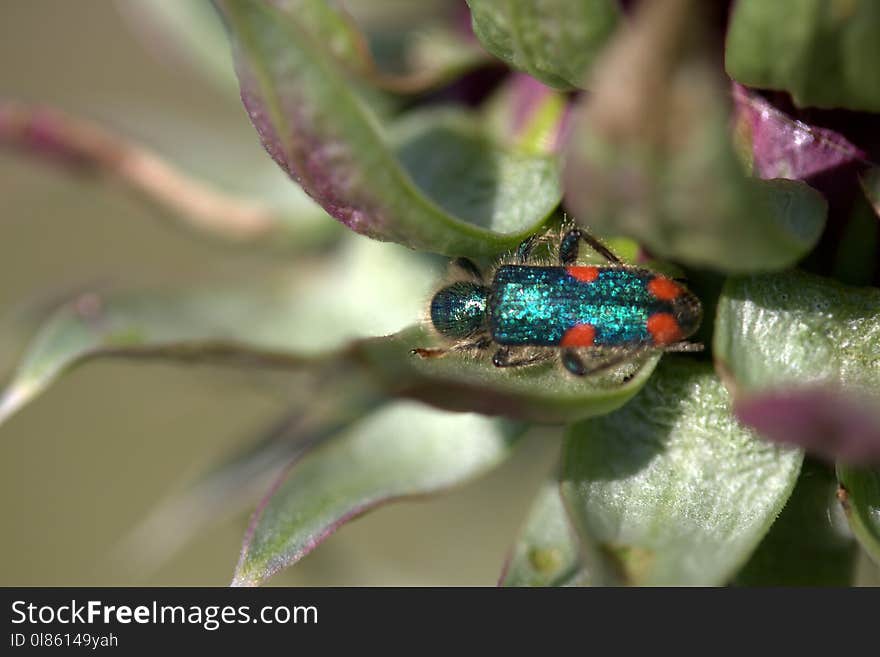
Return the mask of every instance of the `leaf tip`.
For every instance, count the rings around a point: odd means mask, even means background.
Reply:
[[[19,381],[12,384],[0,395],[0,424],[4,423],[30,401],[36,391],[36,386],[28,383]]]
[[[244,573],[240,571],[236,571],[230,584],[230,587],[235,588],[252,588],[257,587],[262,583],[262,579],[255,577],[249,573]]]

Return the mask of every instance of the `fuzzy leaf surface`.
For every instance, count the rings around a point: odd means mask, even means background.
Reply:
[[[795,444],[823,456],[854,464],[880,462],[880,383],[880,292],[876,288],[848,286],[824,277],[793,271],[784,273],[728,279],[719,300],[713,346],[716,368],[734,394],[737,417],[769,438],[782,443]]]
[[[573,425],[568,431],[563,459],[562,494],[588,553],[590,571],[598,584],[667,585],[717,585],[726,582],[747,559],[764,536],[791,493],[800,468],[802,452],[771,445],[737,423],[730,412],[727,391],[708,365],[681,360],[665,362],[637,397],[617,412]]]
[[[880,394],[880,289],[847,286],[830,279],[796,271],[728,279],[719,301],[713,352],[720,370],[730,377],[738,391],[755,392],[767,389],[822,384],[850,391]]]

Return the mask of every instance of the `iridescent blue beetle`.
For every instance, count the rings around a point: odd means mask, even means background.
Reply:
[[[444,349],[414,348],[413,353],[426,358],[441,356],[450,351],[485,351],[495,347],[492,363],[498,367],[516,367],[536,364],[558,357],[565,368],[574,375],[585,376],[605,371],[650,351],[700,351],[703,345],[685,341],[698,330],[702,315],[701,301],[678,281],[623,262],[598,240],[581,229],[568,226],[559,240],[557,265],[534,262],[531,256],[538,241],[534,236],[522,243],[513,256],[496,267],[490,279],[470,259],[458,258],[453,265],[460,279],[443,287],[433,296],[430,306],[430,324],[451,345]],[[610,264],[595,266],[576,265],[581,239]]]

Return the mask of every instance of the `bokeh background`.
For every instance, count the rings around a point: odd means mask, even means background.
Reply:
[[[248,516],[246,510],[205,531],[164,563],[148,565],[129,550],[132,533],[155,507],[220,460],[256,438],[285,408],[285,391],[275,381],[219,368],[101,360],[80,366],[0,428],[0,585],[226,585],[231,577]],[[56,303],[89,286],[175,285],[175,281],[239,276],[286,266],[285,262],[200,241],[163,221],[160,214],[112,186],[74,177],[38,162],[0,152],[0,371],[6,379],[34,326]],[[59,107],[99,121],[180,160],[223,162],[233,150],[238,158],[266,158],[241,108],[191,68],[170,57],[159,59],[146,49],[112,1],[10,0],[0,3],[0,95]],[[538,434],[525,442],[515,458],[487,477],[435,499],[391,505],[346,526],[301,563],[272,580],[277,585],[430,585],[493,584],[527,505],[552,460],[553,446]]]

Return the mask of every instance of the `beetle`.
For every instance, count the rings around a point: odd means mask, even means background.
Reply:
[[[541,240],[534,235],[523,242],[513,254],[494,267],[490,276],[484,275],[473,261],[460,257],[451,264],[459,279],[440,288],[430,301],[430,326],[450,345],[445,348],[415,348],[411,352],[423,358],[436,358],[453,351],[485,352],[494,348],[492,363],[498,368],[523,367],[558,358],[565,369],[578,377],[601,373],[652,351],[701,351],[703,345],[686,341],[698,330],[703,315],[700,300],[683,285],[682,279],[673,279],[652,271],[624,263],[600,241],[581,228],[568,225],[560,234],[557,264],[549,265],[533,258],[535,247]],[[603,265],[577,265],[580,243],[584,242],[608,262]]]

